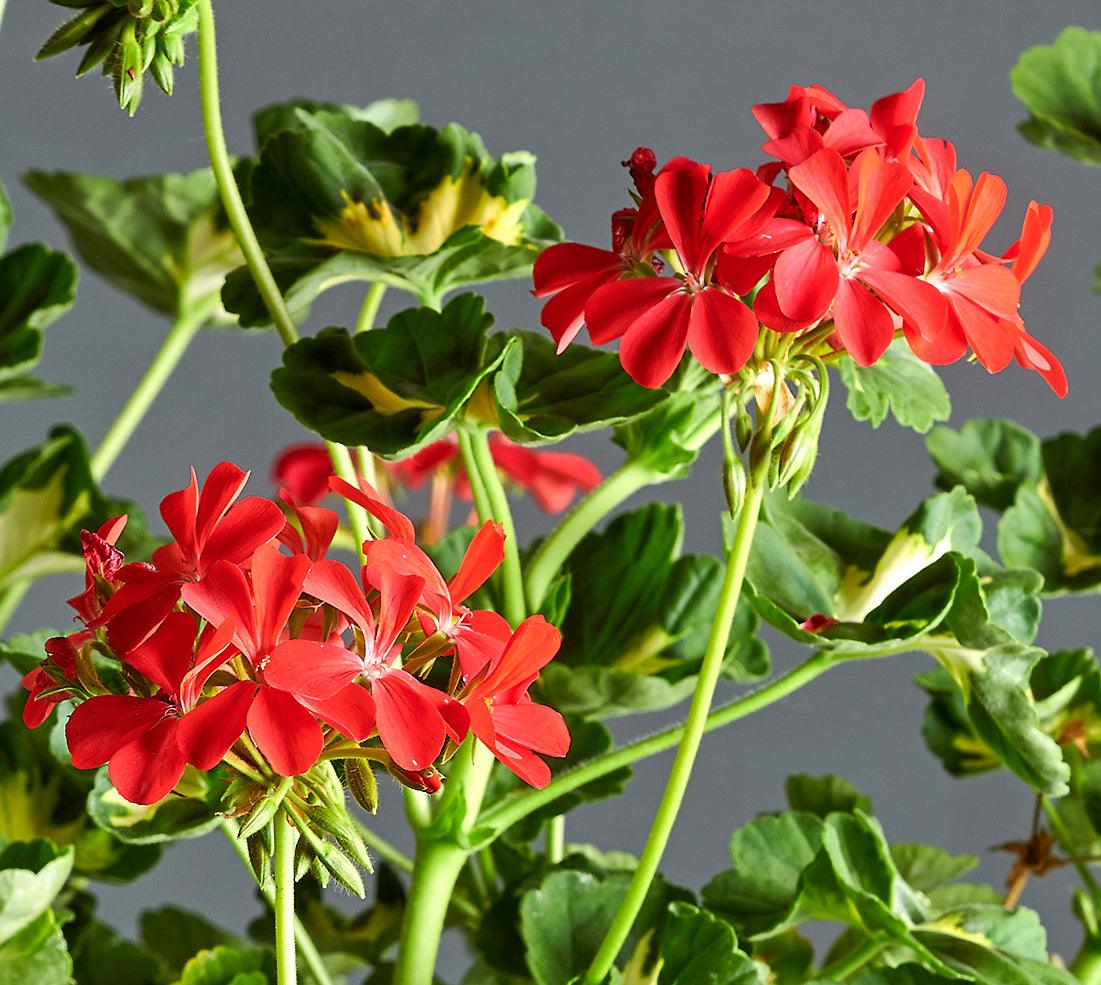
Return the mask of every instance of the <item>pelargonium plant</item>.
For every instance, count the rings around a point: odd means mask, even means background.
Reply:
[[[988,236],[1006,203],[1006,183],[919,128],[924,80],[858,108],[814,84],[752,107],[764,144],[734,168],[633,149],[605,245],[571,242],[536,204],[533,155],[492,152],[464,126],[428,127],[409,100],[350,106],[300,100],[259,110],[254,153],[230,158],[220,124],[212,0],[54,0],[71,11],[40,55],[83,49],[78,75],[101,66],[132,115],[147,71],[165,91],[195,31],[209,170],[125,179],[33,170],[26,184],[58,214],[84,264],[171,321],[161,350],[94,451],[67,425],[0,469],[0,617],[6,624],[33,580],[63,571],[83,575],[70,628],[11,636],[2,653],[24,675],[0,740],[0,983],[170,985],[433,984],[444,930],[460,931],[473,957],[465,985],[932,985],[1100,983],[1101,669],[1088,648],[1048,652],[1034,645],[1044,596],[1101,591],[1101,430],[1042,440],[1006,420],[937,427],[927,438],[942,490],[918,503],[893,533],[801,496],[812,471],[832,382],[843,383],[852,414],[877,426],[888,416],[923,433],[948,417],[948,396],[933,367],[968,359],[979,377],[1017,365],[1063,398],[1069,384],[1058,359],[1021,319],[1021,293],[1050,244],[1053,209],[1032,200],[1011,243]],[[704,735],[760,712],[839,665],[917,651],[928,655],[925,741],[954,776],[1005,768],[1021,780],[1034,823],[1011,844],[1004,889],[963,881],[977,860],[924,844],[891,844],[866,795],[838,776],[792,775],[786,799],[733,833],[729,862],[697,892],[658,874]],[[276,401],[317,438],[288,447],[271,466],[271,489],[231,461],[187,479],[159,503],[165,536],[99,487],[193,336],[206,324],[275,329],[286,348],[270,379]],[[141,941],[127,941],[95,918],[95,881],[128,882],[153,867],[167,843],[220,830],[232,843],[264,906],[247,939],[173,906],[145,914]],[[1101,87],[1083,67],[1101,58],[1101,36],[1076,29],[1023,56],[1013,83],[1032,115],[1022,130],[1035,142],[1101,161]],[[74,303],[77,268],[67,256],[35,243],[0,257],[0,397],[56,397],[61,389],[32,375],[47,326]],[[637,760],[676,750],[640,856],[568,841],[568,812],[621,793]],[[659,502],[615,513],[638,490],[686,477],[709,441],[721,443],[726,538],[712,555],[682,554],[682,511]],[[1074,907],[1086,935],[1076,958],[1051,956],[1037,914],[1019,904],[1031,879],[1067,865],[1081,874]],[[474,285],[510,277],[528,283],[541,329],[497,331]],[[302,334],[312,301],[336,283],[364,285],[355,326]],[[616,747],[605,720],[685,702],[684,722]],[[579,431],[607,431],[625,458],[610,476],[556,444]],[[561,518],[548,536],[533,541],[511,518],[510,491]],[[773,675],[761,623],[807,649],[805,661]],[[405,812],[416,846],[409,857],[374,830],[375,812]],[[332,882],[374,903],[350,917],[320,893]],[[999,514],[997,559],[981,549],[980,505]],[[386,290],[413,296],[382,328],[373,324]],[[712,706],[719,680],[755,685],[726,705]]]

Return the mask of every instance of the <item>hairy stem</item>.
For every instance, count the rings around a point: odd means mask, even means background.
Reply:
[[[274,822],[274,868],[275,894],[274,905],[275,927],[275,945],[277,964],[277,985],[296,985],[297,975],[294,926],[295,922],[294,899],[295,875],[295,832],[285,811],[280,811]]]
[[[655,876],[685,795],[695,759],[701,743],[735,615],[767,480],[768,456],[763,454],[749,481],[744,502],[740,509],[733,541],[727,561],[717,609],[679,746],[664,793],[632,879],[601,946],[582,980],[582,985],[600,985],[606,978],[631,929]]]
[[[358,333],[372,329],[383,297],[386,291],[386,285],[380,281],[371,284],[364,297],[354,331]]]
[[[561,861],[565,854],[565,818],[562,814],[550,819],[547,824],[545,839],[545,851],[548,864],[553,865]]]
[[[354,487],[359,488],[356,464],[349,449],[345,446],[333,441],[327,441],[326,443],[333,466],[336,475]],[[347,499],[345,505],[349,523],[356,541],[356,549],[362,562],[364,558],[363,543],[372,536],[368,521],[369,517],[365,509]]]
[[[246,211],[233,171],[226,143],[220,105],[214,17],[212,0],[199,0],[198,49],[200,93],[203,123],[210,160],[224,208],[249,270],[263,301],[284,344],[288,346],[298,340],[298,333],[264,255]]]
[[[316,985],[335,985],[316,946],[305,927],[296,916],[293,927],[299,955],[305,968],[315,980]],[[237,836],[237,829],[233,822],[227,820],[222,822],[222,829],[240,859],[248,871],[252,871],[247,849]],[[259,887],[262,895],[275,912],[275,895],[269,888]]]
[[[192,340],[216,307],[217,299],[216,298],[193,310],[181,310],[150,364],[92,455],[90,461],[92,474],[96,481],[102,481],[137,428],[183,356]]]

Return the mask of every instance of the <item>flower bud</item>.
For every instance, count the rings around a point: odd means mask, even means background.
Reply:
[[[741,459],[735,458],[727,464],[724,474],[724,492],[731,515],[737,515],[744,501],[747,484],[746,472]]]
[[[378,783],[373,770],[368,762],[360,759],[346,759],[345,764],[345,776],[349,790],[356,801],[364,810],[373,815],[378,811]]]

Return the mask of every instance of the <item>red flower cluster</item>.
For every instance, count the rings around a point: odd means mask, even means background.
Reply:
[[[123,516],[84,536],[86,590],[71,602],[85,628],[47,642],[47,660],[23,679],[29,695],[23,718],[31,728],[40,725],[59,701],[78,700],[65,731],[75,767],[90,768],[109,763],[110,777],[122,795],[134,803],[155,803],[177,786],[187,765],[209,771],[246,735],[276,773],[293,777],[313,767],[326,745],[343,737],[360,743],[377,738],[377,758],[405,783],[433,791],[440,786],[435,764],[448,741],[457,744],[473,732],[506,766],[531,785],[546,785],[551,773],[539,755],[564,756],[571,740],[559,713],[532,702],[528,690],[561,644],[559,632],[539,617],[530,617],[514,631],[502,617],[464,604],[502,562],[504,533],[491,522],[477,532],[456,575],[448,582],[415,542],[413,524],[371,490],[333,481],[333,488],[377,516],[388,534],[365,545],[366,560],[357,577],[344,565],[325,556],[338,526],[336,513],[300,503],[283,490],[295,523],[268,499],[239,497],[248,475],[228,462],[214,468],[200,492],[197,481],[165,498],[160,511],[175,540],[154,553],[152,563],[126,563],[114,545],[127,520]]]
[[[793,86],[784,102],[753,107],[768,138],[762,149],[776,160],[757,168],[713,173],[710,167],[678,156],[658,170],[653,152],[640,147],[629,161],[637,207],[613,214],[611,251],[575,243],[554,244],[542,253],[535,266],[535,297],[548,298],[541,319],[563,349],[585,324],[595,345],[620,339],[620,359],[626,371],[643,386],[657,387],[670,378],[687,348],[706,369],[719,374],[735,373],[748,361],[762,329],[793,334],[832,324],[831,344],[865,366],[875,363],[895,337],[903,334],[918,357],[934,365],[955,362],[970,350],[989,372],[999,372],[1014,358],[1023,368],[1038,371],[1059,396],[1067,392],[1066,376],[1056,357],[1028,334],[1019,313],[1020,288],[1048,248],[1052,218],[1051,207],[1029,203],[1020,239],[999,256],[984,251],[981,244],[1004,206],[1007,188],[999,177],[957,169],[955,148],[948,141],[920,136],[916,123],[925,84],[920,78],[907,90],[879,99],[868,112],[847,106],[820,86]]]
[[[559,513],[567,509],[578,493],[590,491],[603,479],[599,468],[585,457],[574,453],[533,449],[515,443],[496,432],[488,440],[496,467],[506,481],[528,492],[539,506],[548,513]],[[383,464],[387,479],[409,490],[417,490],[432,482],[432,501],[423,536],[431,543],[445,532],[452,496],[468,502],[472,499],[470,485],[459,456],[458,442],[452,435],[426,446],[408,458]],[[318,503],[329,491],[332,463],[326,447],[321,443],[307,442],[288,446],[276,458],[272,467],[272,480],[303,504]]]

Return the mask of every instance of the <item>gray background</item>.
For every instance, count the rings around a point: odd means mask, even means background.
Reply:
[[[1012,239],[1030,197],[1055,204],[1055,244],[1025,292],[1024,313],[1031,331],[1061,356],[1069,371],[1072,395],[1060,403],[1036,375],[1012,369],[996,378],[966,364],[945,370],[957,424],[973,416],[1009,416],[1044,434],[1101,421],[1101,395],[1095,386],[1098,299],[1091,294],[1092,266],[1101,256],[1097,206],[1101,174],[1028,146],[1013,128],[1022,115],[1007,76],[1021,48],[1049,41],[1067,24],[1101,27],[1094,2],[771,2],[448,2],[382,3],[363,0],[223,0],[218,6],[224,107],[231,150],[248,152],[250,110],[297,95],[359,103],[387,95],[414,97],[433,124],[457,120],[482,133],[492,151],[527,147],[539,155],[539,201],[576,240],[604,243],[611,210],[625,204],[625,175],[618,162],[641,142],[655,146],[659,160],[682,152],[723,168],[758,163],[761,135],[750,113],[751,103],[782,99],[790,82],[820,82],[858,106],[924,75],[929,84],[921,128],[956,141],[963,165],[1004,175],[1011,189],[1007,217],[992,237],[999,250]],[[783,704],[706,740],[686,807],[670,845],[664,868],[676,880],[696,887],[725,864],[727,836],[757,811],[781,805],[783,775],[795,770],[842,772],[870,793],[892,840],[925,840],[970,853],[1027,833],[1031,797],[1016,780],[1000,774],[962,783],[946,776],[919,738],[923,699],[910,680],[928,661],[913,657],[840,669]],[[72,82],[73,56],[35,66],[30,57],[65,12],[40,0],[12,0],[0,37],[0,170],[17,212],[12,242],[41,238],[60,247],[65,239],[47,211],[18,186],[18,175],[34,165],[122,175],[199,167],[206,163],[192,62],[179,74],[174,98],[152,91],[134,121],[114,107],[107,82],[95,78]],[[224,457],[256,470],[253,489],[263,493],[272,453],[303,433],[269,395],[266,378],[280,355],[274,334],[208,334],[199,338],[112,473],[107,485],[153,509],[164,492],[182,485],[192,462],[202,472]],[[42,374],[78,388],[66,402],[6,407],[0,441],[2,458],[40,440],[53,420],[75,420],[94,444],[112,418],[166,330],[161,320],[88,275],[75,310],[49,331]],[[892,529],[930,489],[932,471],[920,438],[889,423],[877,431],[849,420],[839,396],[829,413],[821,461],[808,493]],[[103,890],[103,913],[127,930],[140,909],[169,899],[240,927],[253,911],[248,881],[225,845],[215,837],[178,846],[152,875],[129,887]],[[644,764],[622,801],[581,811],[570,822],[568,837],[614,848],[639,849],[670,761],[663,757]],[[713,449],[690,481],[656,491],[686,504],[689,549],[714,552],[719,538],[719,483]],[[1070,878],[1060,872],[1028,887],[1023,901],[1044,912],[1057,950],[1073,950],[1078,934],[1067,912]],[[1089,644],[1097,623],[1087,599],[1050,602],[1041,640],[1049,646]],[[71,583],[40,583],[17,616],[16,630],[64,622]],[[535,326],[538,310],[521,282],[487,290],[501,324]],[[351,322],[360,297],[340,290],[318,306],[316,324]],[[386,788],[379,825],[403,841],[399,793]],[[631,720],[617,728],[624,738],[664,724],[672,713]],[[576,443],[608,468],[618,453],[601,438]],[[1007,858],[985,854],[981,874],[996,882],[1005,877]],[[545,519],[522,505],[519,519],[529,535],[545,530]],[[773,649],[781,669],[798,656],[783,643]]]

